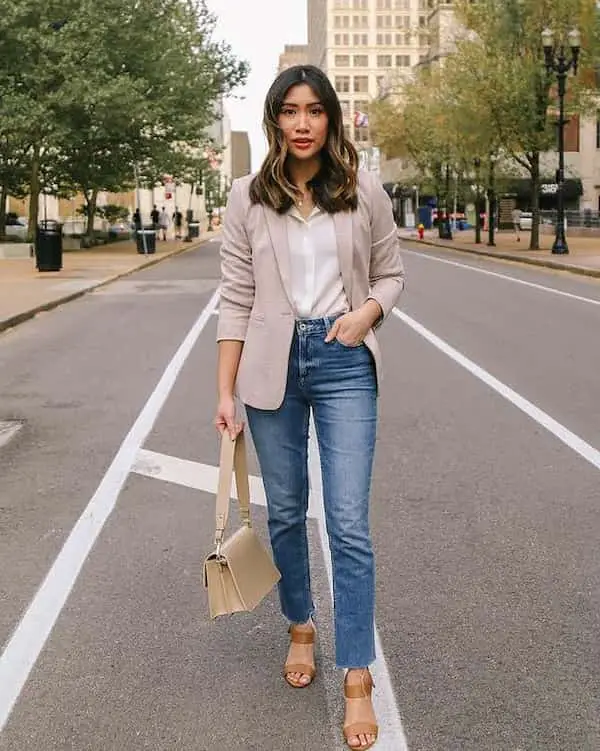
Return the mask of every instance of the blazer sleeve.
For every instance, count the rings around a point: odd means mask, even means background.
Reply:
[[[226,209],[220,255],[221,259],[221,282],[217,341],[226,340],[245,341],[250,313],[254,302],[255,285],[251,249],[245,226],[245,215],[246,211],[243,194],[239,181],[234,181],[231,190]]]
[[[370,293],[369,298],[378,302],[383,312],[383,317],[376,322],[375,327],[379,326],[388,315],[396,304],[405,285],[405,273],[400,251],[400,244],[396,225],[394,220],[391,201],[377,177],[372,175],[372,181],[370,207],[371,219],[371,235],[372,241],[369,274]]]

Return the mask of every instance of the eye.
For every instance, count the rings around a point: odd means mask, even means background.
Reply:
[[[324,112],[324,110],[322,108],[318,107],[311,109],[311,115],[317,117],[323,114]]]
[[[287,117],[290,117],[295,115],[295,110],[291,108],[287,107],[285,107],[281,110],[281,114]]]

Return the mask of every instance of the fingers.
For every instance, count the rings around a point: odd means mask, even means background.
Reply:
[[[232,441],[235,440],[239,434],[243,431],[244,426],[243,422],[236,422],[234,415],[218,414],[214,422],[215,427],[221,436],[227,431]]]
[[[325,338],[325,342],[328,343],[335,339],[340,329],[340,319],[338,318],[333,324],[326,337]]]

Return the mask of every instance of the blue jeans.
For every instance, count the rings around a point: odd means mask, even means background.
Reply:
[[[334,596],[336,663],[339,668],[366,668],[375,658],[374,633],[374,559],[369,530],[369,498],[377,419],[376,374],[371,355],[365,345],[347,347],[335,340],[326,344],[324,339],[335,318],[297,321],[290,356],[286,391],[282,405],[276,410],[260,410],[246,405],[247,417],[262,473],[268,505],[270,539],[275,562],[281,573],[279,592],[283,614],[291,623],[304,623],[313,615],[306,522],[309,489],[307,464],[309,415],[312,408],[321,460],[325,516],[332,557]]]

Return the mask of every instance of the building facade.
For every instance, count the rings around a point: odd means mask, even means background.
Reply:
[[[337,92],[342,106],[346,134],[353,140],[359,150],[363,167],[380,171],[380,155],[372,143],[369,124],[370,102],[395,87],[426,57],[429,47],[427,24],[429,0],[308,0],[309,60],[320,67],[327,73]]]
[[[235,179],[251,174],[251,148],[248,133],[239,131],[232,131],[231,136],[232,162],[232,178]]]
[[[308,45],[285,45],[284,50],[279,59],[278,72],[279,73],[286,69],[296,65],[303,65],[309,63],[309,49]]]

